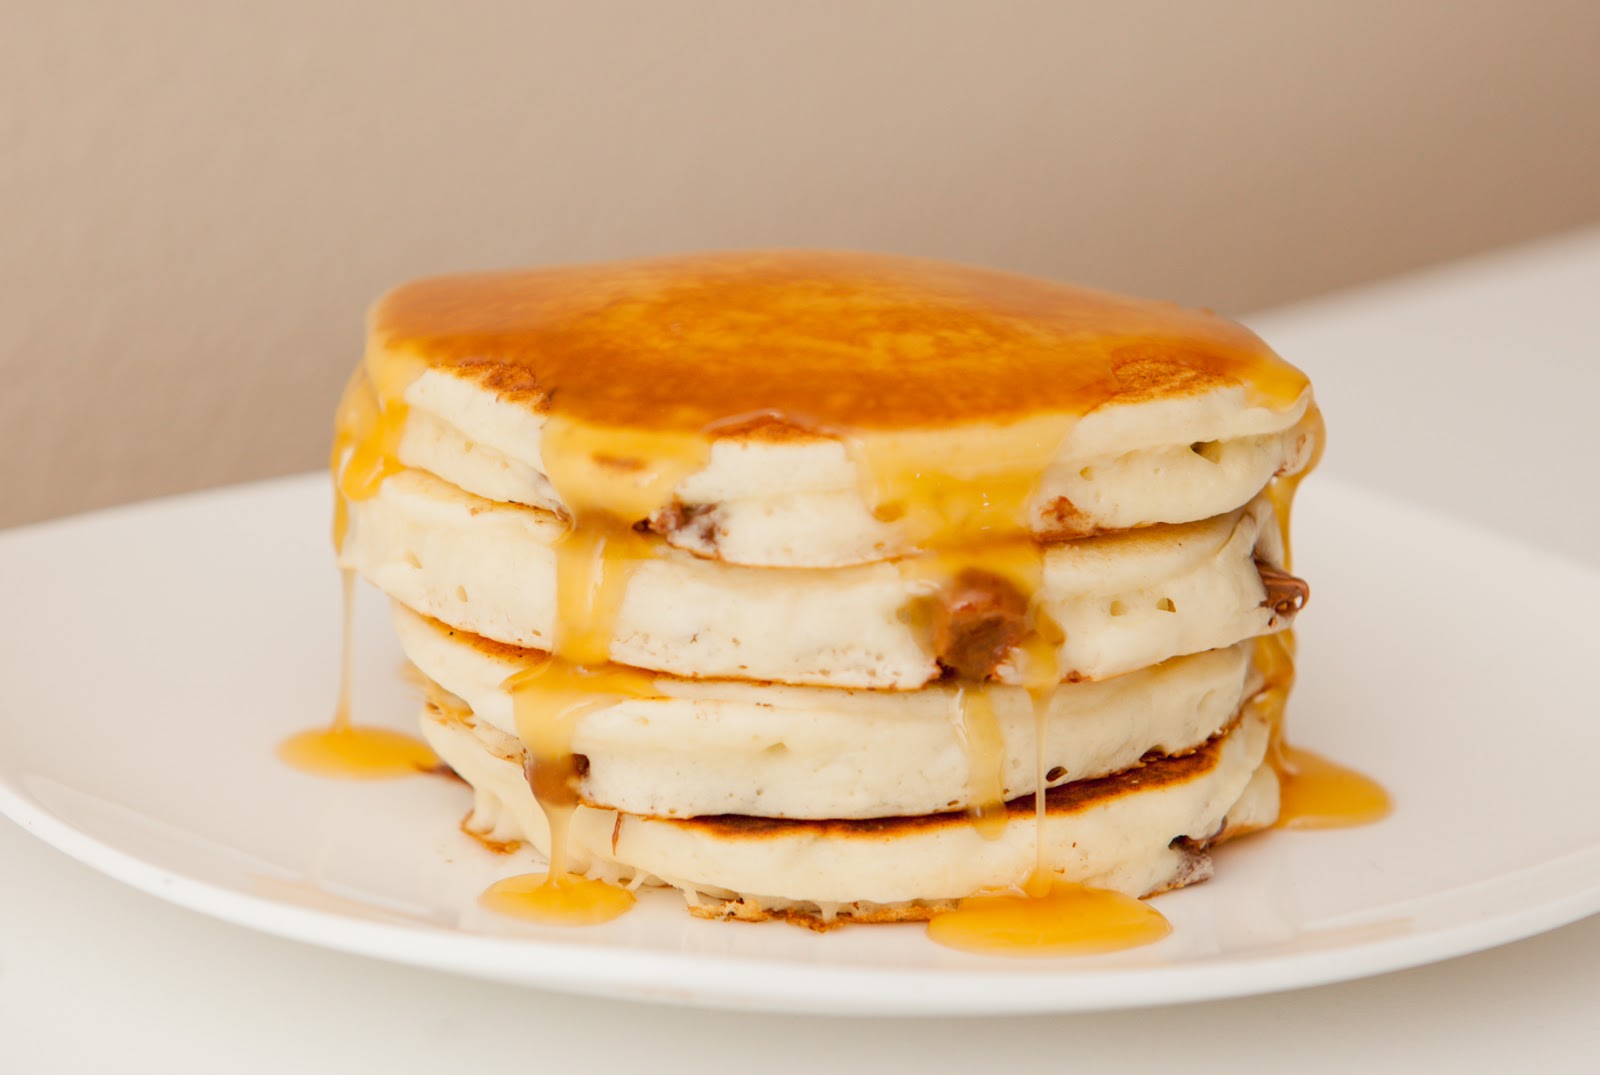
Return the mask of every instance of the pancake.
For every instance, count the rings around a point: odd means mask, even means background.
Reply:
[[[1042,540],[1062,540],[1156,524],[1199,520],[1234,509],[1249,500],[1277,474],[1299,472],[1309,459],[1320,432],[1306,398],[1282,413],[1234,407],[1241,390],[1218,389],[1202,398],[1105,408],[1079,420],[1043,471],[1026,510],[1028,532]],[[703,468],[682,480],[669,505],[644,521],[671,546],[735,564],[788,567],[846,566],[905,555],[916,550],[899,528],[876,517],[858,450],[838,439],[760,426],[717,436]],[[470,380],[429,369],[405,391],[410,414],[397,454],[402,464],[426,471],[485,499],[533,506],[561,514],[568,509],[537,462],[543,422],[523,407]]]
[[[1006,888],[1037,922],[1071,882],[1141,896],[1206,878],[1211,842],[1271,823],[1279,811],[1277,772],[1265,762],[1293,676],[1291,626],[1309,591],[1289,570],[1288,515],[1295,488],[1320,455],[1324,429],[1307,380],[1243,327],[1208,312],[940,262],[877,255],[795,251],[714,254],[422,280],[391,292],[371,310],[366,353],[341,402],[333,453],[339,561],[392,598],[398,631],[428,690],[425,737],[474,790],[468,828],[488,841],[528,841],[550,861],[544,878],[491,890],[492,906],[548,920],[597,922],[629,905],[615,884],[675,886],[706,917],[881,921],[927,918],[974,894]]]
[[[943,594],[938,558],[824,570],[748,568],[708,561],[675,550],[661,549],[633,565],[607,640],[606,655],[617,663],[688,677],[740,678],[837,687],[911,689],[933,681],[964,660],[961,638],[940,637],[916,616],[919,603]],[[1156,527],[1043,548],[1037,601],[1066,635],[1052,655],[1054,680],[1106,678],[1180,655],[1229,645],[1283,625],[1289,618],[1273,607],[1258,565],[1281,566],[1282,542],[1269,502],[1260,498],[1241,509],[1197,523]],[[480,500],[420,471],[392,474],[372,497],[352,503],[341,560],[407,607],[462,630],[515,646],[548,651],[553,645],[559,601],[557,547],[567,526],[550,513]],[[1024,674],[1005,652],[977,675],[1018,684]],[[996,581],[1001,600],[1013,591]]]
[[[1044,700],[1044,764],[1037,764],[1034,702],[1022,688],[941,683],[913,692],[857,691],[651,676],[638,697],[617,697],[583,715],[572,730],[571,750],[585,759],[578,795],[584,804],[659,817],[741,814],[775,818],[876,818],[969,809],[1033,794],[1039,772],[1053,785],[1102,776],[1134,766],[1146,755],[1192,751],[1225,727],[1263,681],[1252,665],[1253,643],[1180,658],[1104,682],[1061,685]],[[440,691],[433,696],[503,757],[521,751],[511,696],[503,684],[520,669],[549,658],[451,630],[396,605],[395,624],[406,655]],[[963,727],[962,693],[976,689],[989,693],[995,736],[980,749]]]
[[[1320,436],[1307,381],[1246,329],[1210,313],[925,259],[822,252],[760,252],[705,255],[419,281],[390,293],[373,310],[363,376],[376,413],[406,416],[394,435],[396,457],[481,496],[563,512],[602,510],[631,524],[634,508],[615,481],[573,499],[551,467],[573,452],[571,430],[593,431],[600,466],[624,472],[643,461],[673,471],[647,523],[673,545],[727,561],[762,566],[839,566],[906,554],[942,537],[951,515],[911,528],[890,517],[920,497],[912,486],[933,472],[957,486],[1014,485],[1023,510],[981,523],[990,538],[998,525],[1049,538],[1075,537],[1157,523],[1193,521],[1239,507],[1273,476],[1305,468]]]
[[[922,919],[975,892],[1021,884],[1039,863],[1037,840],[1042,833],[1044,869],[1061,879],[1141,896],[1206,879],[1211,871],[1203,850],[1220,838],[1270,824],[1277,814],[1277,783],[1271,767],[1263,764],[1269,730],[1266,720],[1249,709],[1236,724],[1187,755],[1156,759],[1112,777],[1063,785],[1047,793],[1045,824],[1036,826],[1032,797],[1009,803],[1007,823],[998,835],[987,835],[961,813],[867,820],[778,820],[730,815],[692,819],[662,819],[579,805],[571,821],[569,851],[574,869],[618,883],[673,885],[685,893],[692,909],[707,916],[749,918],[775,915],[827,921],[839,917],[884,921]],[[434,710],[424,716],[424,735],[439,755],[474,787],[474,808],[465,826],[494,842],[526,841],[541,851],[548,849],[549,829],[524,777],[522,759],[497,756],[469,727]]]

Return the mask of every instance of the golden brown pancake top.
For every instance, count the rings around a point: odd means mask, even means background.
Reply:
[[[1136,402],[1189,395],[1242,383],[1256,402],[1279,409],[1293,403],[1308,382],[1244,327],[1208,312],[990,270],[891,255],[813,251],[773,251],[702,254],[567,267],[438,277],[406,284],[381,300],[372,312],[369,360],[416,354],[432,367],[473,377],[506,399],[592,423],[634,428],[700,432],[727,423],[761,436],[763,429],[886,430],[986,421],[1003,422],[1041,413],[1082,414],[1111,399]]]

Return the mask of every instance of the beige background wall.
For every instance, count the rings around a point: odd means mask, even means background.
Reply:
[[[362,308],[387,285],[425,272],[735,246],[810,245],[874,248],[952,257],[1242,311],[1600,218],[1600,3],[1580,2],[1123,3],[970,2],[652,3],[204,2],[0,3],[0,524],[320,464],[336,391],[359,350]]]

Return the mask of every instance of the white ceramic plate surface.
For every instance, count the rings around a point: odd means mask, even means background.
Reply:
[[[934,946],[918,926],[858,927],[817,935],[788,926],[709,923],[689,918],[675,894],[655,893],[618,922],[585,929],[545,929],[486,914],[474,902],[486,883],[529,864],[493,856],[457,831],[469,797],[462,785],[430,776],[378,785],[328,782],[287,769],[273,757],[279,739],[327,718],[337,682],[338,586],[326,540],[328,495],[322,478],[300,478],[145,504],[0,535],[0,811],[51,844],[113,877],[203,913],[313,944],[503,981],[571,992],[724,1007],[855,1014],[971,1014],[1104,1009],[1248,994],[1346,979],[1445,958],[1530,935],[1600,910],[1600,806],[1592,760],[1599,755],[1600,573],[1321,476],[1306,485],[1296,519],[1298,564],[1315,591],[1301,628],[1302,678],[1290,713],[1293,738],[1378,776],[1398,802],[1389,821],[1357,831],[1271,833],[1222,849],[1215,881],[1158,898],[1174,934],[1148,948],[1089,959],[1017,960],[975,957]],[[357,703],[361,721],[410,729],[415,712],[381,599],[368,591],[359,605]]]

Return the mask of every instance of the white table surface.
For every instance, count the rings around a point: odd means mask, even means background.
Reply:
[[[0,820],[0,1072],[13,1075],[53,1072],[447,1072],[642,1070],[876,1071],[1099,1070],[1113,1062],[1125,1070],[1193,1073],[1257,1071],[1600,1070],[1592,1019],[1600,996],[1600,916],[1499,949],[1373,979],[1248,999],[1099,1015],[927,1021],[728,1014],[567,997],[485,983],[328,952],[203,918],[106,879]],[[1600,262],[1599,227],[1245,319],[1314,379],[1331,427],[1326,471],[1401,494],[1600,567]]]

